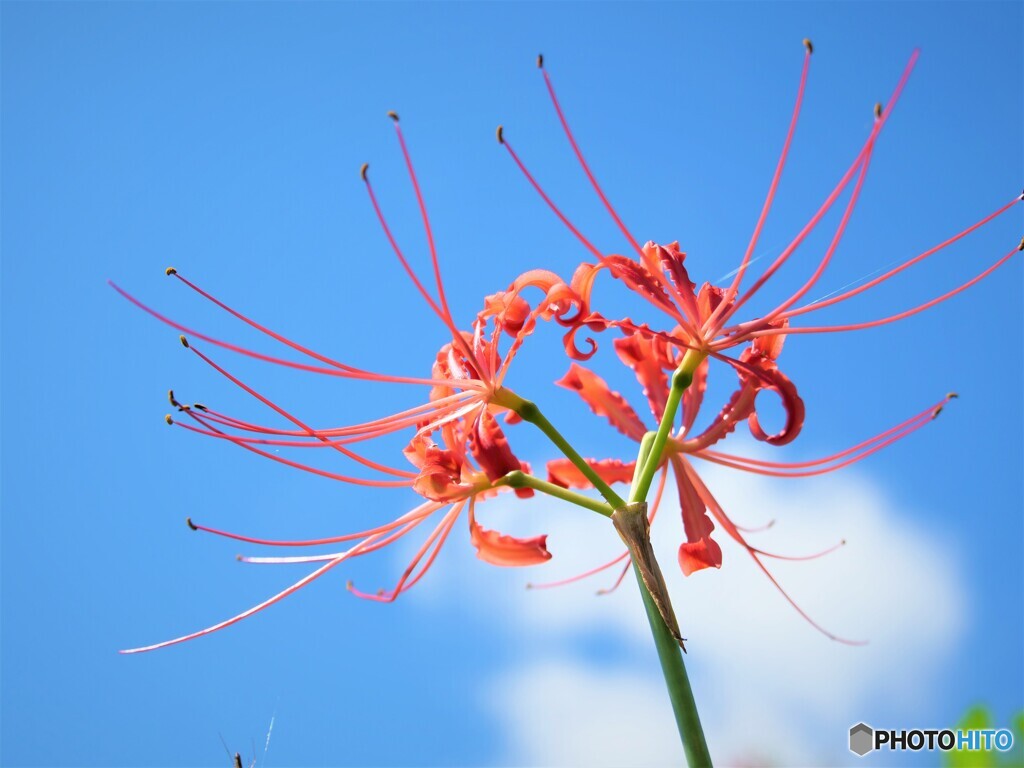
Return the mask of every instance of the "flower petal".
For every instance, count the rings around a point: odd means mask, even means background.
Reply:
[[[576,488],[580,489],[591,488],[592,484],[574,464],[568,459],[563,458],[547,462],[548,481],[564,488]],[[635,462],[625,463],[617,459],[607,459],[603,460],[585,459],[586,463],[607,483],[612,484],[618,482],[626,483],[631,482],[635,469]]]
[[[625,435],[637,441],[641,440],[647,429],[630,404],[617,392],[612,391],[604,380],[589,370],[574,363],[564,377],[555,384],[577,392],[595,414],[606,417],[612,425]]]
[[[409,461],[421,471],[412,484],[414,491],[425,498],[439,502],[451,501],[466,497],[473,492],[472,482],[464,482],[463,473],[465,467],[452,451],[439,447],[424,434],[417,434],[403,452]]]
[[[678,561],[684,576],[688,576],[695,572],[709,567],[720,568],[722,561],[722,554],[719,546],[712,538],[706,537],[696,542],[683,542],[678,551]]]
[[[751,432],[756,439],[761,440],[773,445],[784,445],[793,441],[798,435],[802,429],[805,415],[805,406],[794,385],[776,366],[765,366],[764,374],[772,382],[759,388],[777,392],[781,398],[786,412],[786,423],[780,432],[769,436],[762,428],[759,422],[756,409],[748,416],[748,424]]]
[[[653,274],[643,265],[624,256],[613,255],[606,257],[605,261],[613,277],[622,281],[632,290],[638,293],[650,302],[677,320],[681,319],[679,311],[670,298],[657,276]]]
[[[701,407],[706,389],[709,363],[705,357],[694,373],[691,383],[684,392],[682,400],[683,425],[682,434],[687,435],[692,428]]]
[[[781,352],[786,336],[783,334],[769,335],[755,338],[753,345],[754,352],[763,356],[773,361],[777,359]],[[786,328],[789,324],[788,319],[779,322],[775,322],[766,324],[765,328]]]
[[[613,343],[615,350],[622,362],[631,368],[641,385],[655,420],[660,421],[667,401],[668,391],[668,377],[665,369],[674,367],[662,341],[634,334],[623,338],[615,339]]]
[[[469,519],[471,542],[476,549],[478,558],[493,565],[515,567],[540,564],[552,558],[546,547],[546,535],[525,539],[518,538],[485,529],[476,522],[473,508],[471,504]]]
[[[687,539],[680,547],[678,554],[679,563],[684,575],[688,576],[694,572],[709,567],[720,568],[722,563],[722,554],[719,545],[710,538],[715,526],[708,514],[708,509],[686,472],[683,460],[677,457],[672,457],[671,462],[679,493],[682,518]]]
[[[647,251],[653,246],[653,253],[657,258],[661,271],[669,277],[674,285],[679,298],[686,304],[685,311],[693,320],[699,316],[695,290],[697,286],[690,279],[684,264],[687,255],[679,250],[679,243],[675,241],[664,246],[656,245],[652,242],[647,243],[643,250],[646,259],[650,257]]]
[[[491,482],[497,480],[510,472],[523,469],[524,465],[513,453],[503,432],[492,415],[483,410],[474,425],[470,441],[470,451]],[[519,498],[530,498],[533,494],[533,490],[528,488],[520,488],[515,491]]]
[[[757,390],[755,385],[741,377],[740,387],[736,390],[711,424],[698,436],[688,439],[683,443],[682,450],[686,453],[694,453],[709,447],[733,432],[740,421],[748,417],[753,412]]]

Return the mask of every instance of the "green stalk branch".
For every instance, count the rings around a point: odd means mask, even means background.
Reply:
[[[669,394],[663,415],[648,455],[643,462],[643,468],[638,479],[634,480],[630,501],[645,501],[660,463],[664,449],[673,427],[680,402],[685,391],[692,381],[693,375],[700,364],[706,358],[705,354],[690,349],[672,376]]]
[[[547,419],[536,404],[521,397],[510,390],[501,387],[492,398],[493,403],[508,408],[516,413],[525,421],[537,426],[585,476],[614,509],[625,505],[625,501],[611,488],[575,450],[561,434]]]
[[[503,486],[514,488],[530,488],[554,497],[596,512],[610,518],[613,510],[608,504],[543,480],[535,476],[517,470],[509,473],[492,484],[496,487]]]

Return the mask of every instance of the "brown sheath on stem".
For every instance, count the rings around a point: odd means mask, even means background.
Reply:
[[[614,511],[611,517],[616,530],[627,547],[633,561],[665,624],[684,652],[685,646],[668,594],[667,587],[650,542],[650,526],[647,514],[647,502],[632,502]]]

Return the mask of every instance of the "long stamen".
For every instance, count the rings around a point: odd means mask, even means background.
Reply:
[[[742,535],[731,522],[692,466],[684,458],[683,463],[688,475],[705,504],[725,530],[729,533],[731,537],[744,547],[754,560],[757,565],[786,600],[809,624],[826,636],[835,641],[850,645],[863,645],[865,641],[854,641],[842,638],[827,630],[811,618],[790,596],[762,562],[758,553],[745,540]]]
[[[610,561],[575,576],[555,581],[536,584],[531,582],[526,585],[527,589],[548,589],[563,586],[580,581],[602,572],[621,562],[629,557],[630,552],[626,551]],[[649,523],[653,522],[660,506],[667,479],[667,466],[662,471],[658,487],[653,501],[650,508]],[[598,590],[597,595],[608,594],[616,588],[621,582],[621,578],[609,589]]]
[[[944,399],[898,424],[847,449],[819,459],[801,462],[775,462],[744,457],[708,450],[702,451],[694,455],[706,456],[761,467],[784,470],[794,470],[829,465],[867,448],[919,422],[925,423],[933,418],[949,400],[957,397],[956,393],[949,393]]]
[[[448,305],[440,272],[440,267],[433,235],[423,196],[399,122],[398,114],[389,111],[388,116],[392,118],[401,149],[415,193],[423,222],[435,276],[436,285],[442,309],[448,319],[454,324]]]
[[[987,216],[960,232],[935,246],[912,258],[865,284],[835,296],[819,300],[795,309],[790,309],[781,314],[780,317],[789,318],[797,316],[841,302],[866,291],[876,286],[954,243],[996,218],[1024,199],[1024,195],[1020,195]]]
[[[315,539],[297,540],[277,540],[252,537],[217,529],[193,522],[191,518],[187,518],[186,522],[190,529],[201,531],[230,539],[263,546],[294,547],[317,546],[344,542],[388,532],[407,523],[411,520],[416,520],[428,516],[444,506],[444,503],[432,502],[422,504],[388,524],[364,531],[338,536]]]
[[[550,77],[543,65],[543,56],[538,56],[538,67],[541,71],[550,97],[564,131],[580,164],[592,186],[610,215],[620,230],[636,251],[642,258],[642,249],[636,240],[624,224],[598,183],[583,155],[576,141],[558,100]]]
[[[316,430],[317,435],[324,438],[342,438],[331,441],[340,445],[345,445],[377,438],[413,426],[419,427],[425,423],[429,424],[464,406],[468,393],[458,393],[458,395],[440,399],[429,405],[442,404],[436,408],[432,408],[424,413],[422,406],[386,418],[347,427],[320,429]],[[310,437],[306,431],[278,429],[250,423],[220,413],[207,407],[197,404],[192,407],[198,407],[210,421],[231,429],[265,435],[271,435],[283,437]],[[296,441],[280,443],[290,445],[314,445]],[[252,442],[260,442],[249,438],[239,438]],[[468,395],[471,399],[477,396]]]
[[[732,299],[736,296],[750,262],[776,194],[777,188],[785,165],[800,113],[806,85],[813,48],[809,40],[804,39],[804,44],[806,49],[795,103],[790,123],[779,159],[764,203],[750,241],[732,282],[727,291],[723,301],[710,318],[710,323],[713,325]]]
[[[411,267],[393,235],[380,207],[367,173],[368,164],[363,164],[360,173],[376,215],[390,245],[413,284],[432,310],[442,321],[451,333],[455,344],[459,345],[465,352],[469,360],[475,361],[473,351],[466,342],[447,310],[447,306],[442,309],[429,294]]]
[[[772,277],[816,226],[848,184],[870,153],[878,136],[900,96],[919,55],[919,50],[914,50],[895,88],[887,106],[876,118],[873,128],[859,153],[826,200],[803,229],[783,252],[750,288],[745,292],[718,318],[713,326],[705,325],[716,336],[726,322]]]
[[[1020,252],[1023,248],[1017,247],[1008,253],[982,272],[958,287],[942,295],[915,307],[887,317],[860,323],[830,326],[807,327],[778,329],[759,331],[748,334],[742,338],[754,338],[762,336],[784,334],[782,335],[855,331],[875,327],[897,321],[915,315],[949,299],[978,283]]]
[[[621,585],[632,566],[632,560],[622,568],[622,569],[614,583],[610,587],[599,589],[596,594],[599,596],[603,596],[608,595],[616,591]]]
[[[531,185],[558,218],[582,244],[586,248],[591,252],[600,263],[605,263],[605,256],[597,247],[592,244],[562,212],[540,185],[521,160],[508,141],[504,136],[503,127],[499,126],[497,130],[497,137],[499,142],[507,151],[517,166]]]
[[[704,324],[709,336],[717,335],[724,324],[766,283],[791,256],[816,227],[831,208],[862,165],[867,153],[873,145],[875,133],[878,129],[880,123],[876,122],[872,135],[835,187],[805,226],[775,260],[745,293],[739,296],[732,305],[723,310],[713,326],[709,322]]]
[[[373,595],[357,590],[351,582],[347,586],[348,590],[357,597],[378,602],[392,602],[404,591],[414,585],[431,566],[463,507],[465,502],[460,502],[452,507],[417,552],[412,560],[391,592],[383,592],[377,595]],[[436,540],[437,544],[419,574],[406,586],[407,582],[422,559]]]
[[[323,575],[350,557],[359,554],[361,545],[357,545],[270,598],[233,617],[201,630],[170,640],[147,646],[119,651],[123,654],[132,654],[145,652],[174,645],[218,631],[241,621],[257,613],[287,597]]]
[[[219,430],[192,410],[188,410],[187,415],[241,448],[279,463],[313,474],[330,479],[357,485],[373,487],[408,487],[412,485],[412,480],[371,480],[353,477],[327,471],[286,458],[260,449]],[[165,418],[169,424],[176,424],[169,415]]]
[[[699,452],[692,455],[710,462],[757,474],[775,477],[794,478],[816,476],[836,471],[858,462],[911,434],[927,424],[941,411],[941,406],[935,408],[930,416],[918,417],[910,424],[882,440],[838,463],[816,469],[800,470],[791,470],[771,469],[742,460],[728,460],[710,452]]]
[[[303,556],[247,556],[239,555],[236,560],[248,564],[299,564],[330,561],[337,557],[337,552],[332,554]],[[358,555],[364,555],[382,549],[406,535],[418,526],[426,518],[424,516],[401,525],[398,531],[391,533],[385,538],[360,548]]]
[[[297,345],[293,347],[334,367],[324,368],[291,361],[257,352],[231,343],[220,340],[183,325],[158,312],[140,301],[112,281],[108,281],[109,285],[127,300],[161,322],[183,333],[239,354],[280,366],[319,374],[351,379],[380,382],[412,384],[435,386],[443,385],[462,389],[481,390],[482,386],[480,382],[467,379],[436,379],[386,375],[363,370],[330,359]],[[281,337],[282,342],[290,346],[294,345]],[[261,327],[245,319],[255,327]],[[269,333],[273,338],[277,336]]]
[[[200,428],[177,421],[172,420],[172,425],[182,428],[203,436],[228,441],[236,445],[259,445],[273,447],[282,447],[292,449],[315,449],[334,448],[340,450],[343,445],[353,440],[324,440],[320,442],[304,442],[293,440],[282,440],[246,437],[230,434],[217,430]],[[356,454],[349,452],[344,453],[350,457],[370,468],[383,473],[414,480],[418,475],[412,472],[379,464],[365,459]]]
[[[856,181],[835,233],[818,266],[814,272],[802,287],[775,309],[762,318],[762,322],[766,323],[770,322],[777,317],[807,294],[820,279],[830,262],[845,232],[850,219],[861,192],[870,165],[873,146],[865,155]]]
[[[621,562],[630,556],[628,551],[621,554],[610,561],[579,574],[563,579],[551,582],[537,583],[527,583],[526,589],[536,589],[540,590],[554,588],[563,586],[580,581],[584,579],[602,572]]]
[[[203,353],[190,344],[182,337],[184,345],[211,367],[240,388],[293,423],[301,429],[305,430],[309,437],[317,439],[346,456],[369,468],[388,474],[400,477],[415,478],[417,473],[391,468],[368,459],[323,436],[296,417],[234,376],[218,365]]]
[[[821,551],[807,555],[801,555],[797,556],[785,555],[770,552],[753,547],[749,547],[750,551],[759,555],[776,559],[790,561],[808,561],[820,558],[832,553],[845,546],[847,542],[845,538],[836,544]]]

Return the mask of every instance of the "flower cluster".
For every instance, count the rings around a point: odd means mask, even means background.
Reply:
[[[323,539],[280,541],[249,537],[188,521],[190,528],[258,545],[295,548],[339,544],[344,548],[327,554],[241,557],[250,563],[304,563],[317,566],[302,579],[258,605],[204,630],[127,652],[148,651],[217,631],[272,605],[346,561],[381,549],[421,528],[430,530],[392,590],[366,594],[349,584],[352,595],[387,602],[413,587],[430,568],[463,511],[467,511],[470,539],[481,561],[503,566],[537,565],[551,559],[544,535],[519,539],[481,526],[476,519],[477,505],[506,491],[524,499],[537,491],[610,517],[628,505],[612,486],[630,482],[629,503],[645,502],[656,477],[659,482],[647,518],[655,519],[670,474],[676,487],[685,536],[678,549],[678,565],[685,575],[723,565],[716,526],[745,549],[800,614],[831,638],[789,598],[764,564],[765,558],[805,559],[766,552],[749,542],[753,530],[736,526],[698,475],[695,459],[769,476],[802,477],[830,472],[857,462],[930,423],[951,394],[895,426],[838,453],[808,462],[775,462],[724,452],[720,444],[744,422],[754,438],[772,446],[786,446],[800,435],[806,409],[795,384],[779,367],[786,336],[813,333],[840,333],[883,325],[916,314],[965,290],[1014,257],[1023,243],[953,290],[919,305],[882,318],[840,325],[799,325],[803,316],[854,297],[894,277],[1006,212],[1022,199],[1020,195],[951,237],[863,284],[819,301],[805,301],[833,258],[860,195],[875,148],[915,64],[915,52],[843,175],[803,228],[748,288],[743,285],[778,188],[798,122],[813,50],[807,41],[792,115],[778,163],[748,245],[728,285],[696,284],[691,278],[679,243],[641,245],[622,221],[595,178],[571,130],[541,57],[537,61],[560,124],[591,186],[632,249],[633,257],[606,252],[587,239],[547,194],[498,127],[497,139],[542,199],[591,255],[568,280],[543,268],[525,272],[505,290],[489,295],[469,325],[459,325],[450,310],[425,202],[396,113],[390,114],[420,209],[433,273],[431,290],[411,266],[388,224],[363,165],[360,174],[387,242],[430,311],[442,322],[446,337],[427,376],[379,374],[332,359],[287,338],[234,309],[170,267],[166,274],[301,358],[291,359],[251,350],[187,328],[114,286],[129,301],[183,334],[180,340],[196,357],[284,420],[276,426],[249,422],[199,403],[185,404],[169,394],[175,413],[167,423],[231,444],[273,461],[345,483],[382,488],[410,488],[422,501],[397,519],[370,529]],[[203,347],[207,345],[298,370],[345,379],[426,388],[425,403],[359,424],[326,428],[310,426],[223,367]],[[506,372],[540,321],[560,324],[570,369],[556,384],[576,392],[592,412],[643,447],[637,458],[582,458],[535,404],[504,386]],[[740,313],[846,194],[840,218],[819,263],[800,288],[759,318],[743,319]],[[652,415],[649,423],[596,372],[582,364],[593,358],[599,344],[589,335],[579,347],[579,333],[609,334],[616,357],[634,374]],[[546,463],[546,477],[536,476],[511,448],[505,428],[523,422],[537,426],[563,455]],[[655,310],[640,323],[594,304],[592,289],[603,271]],[[735,390],[704,429],[696,431],[712,360],[725,366],[736,376]],[[361,466],[361,475],[340,474],[281,454],[280,449],[323,448]],[[399,467],[382,464],[360,453],[360,443],[395,434],[409,435]],[[786,412],[785,424],[777,433],[766,432],[758,413],[759,394],[774,392]],[[536,586],[558,586],[623,564],[616,587],[629,569],[631,549],[612,561],[574,577]]]

